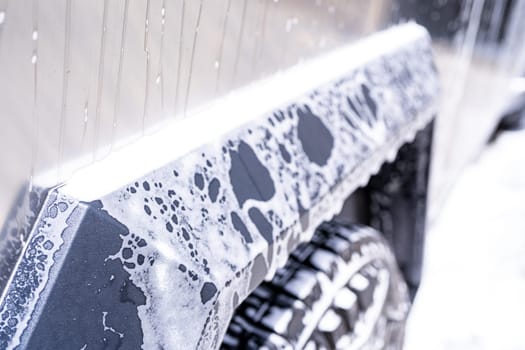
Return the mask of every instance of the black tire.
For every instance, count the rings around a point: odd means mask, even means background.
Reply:
[[[236,310],[222,345],[223,349],[371,349],[402,349],[404,326],[410,303],[407,288],[397,267],[394,256],[384,238],[376,230],[363,226],[331,222],[320,226],[310,243],[301,245],[292,255],[284,268],[278,270],[273,279],[260,285]]]

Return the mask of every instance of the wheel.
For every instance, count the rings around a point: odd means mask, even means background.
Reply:
[[[384,238],[376,231],[365,226],[332,222],[323,224],[316,232],[311,242],[302,245],[294,252],[284,268],[278,270],[273,279],[260,285],[236,310],[222,345],[224,349],[402,349],[404,326],[410,303],[406,286],[397,267],[394,257]]]

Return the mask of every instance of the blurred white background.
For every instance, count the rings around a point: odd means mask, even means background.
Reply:
[[[407,330],[406,350],[476,350],[480,349],[517,350],[525,349],[525,333],[523,329],[525,322],[525,131],[509,131],[501,134],[494,144],[489,145],[475,162],[466,168],[453,188],[440,214],[430,228],[427,238],[423,281],[414,305]]]

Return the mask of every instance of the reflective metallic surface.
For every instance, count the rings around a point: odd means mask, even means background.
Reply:
[[[37,0],[5,1],[0,1],[1,20],[0,29],[0,117],[1,161],[0,186],[3,198],[0,202],[0,223],[18,191],[28,184],[32,177],[44,172],[48,173],[44,186],[51,186],[68,178],[74,170],[106,155],[112,148],[126,143],[129,136],[136,138],[163,119],[185,117],[194,107],[199,107],[239,87],[375,31],[386,24],[391,2],[377,1],[222,0],[218,1],[200,0],[95,1],[57,0],[46,2]]]
[[[264,279],[271,279],[300,242],[310,240],[316,227],[340,211],[344,201],[388,160],[394,161],[397,150],[432,120],[437,110],[438,82],[429,35],[420,25],[408,24],[389,29],[293,69],[233,95],[243,106],[231,105],[221,111],[216,108],[230,101],[229,97],[181,122],[186,127],[173,130],[167,128],[118,151],[75,174],[66,184],[51,191],[29,236],[28,242],[0,301],[0,348],[87,349],[99,347],[133,349],[217,349],[235,307]],[[315,302],[303,321],[306,329],[296,345],[300,349],[314,326],[332,302],[333,292],[342,289],[353,273],[372,260],[388,258],[388,266],[395,266],[390,251],[373,248],[372,241],[364,240],[357,243],[354,253],[337,245],[333,249],[351,258],[345,267],[330,264],[319,290],[324,297]],[[364,313],[380,324],[383,297],[377,296],[377,302]],[[204,134],[203,125],[215,130],[197,146],[181,155],[176,154]],[[372,337],[374,320],[357,333],[356,346]],[[220,125],[229,123],[240,115],[245,117],[241,126],[220,133]],[[190,125],[196,122],[195,135],[185,137]],[[147,166],[151,159],[167,157],[158,165]],[[145,173],[126,180],[127,175],[137,169]],[[333,284],[324,284],[329,275],[333,277]],[[229,113],[229,118],[216,118]],[[256,107],[260,101],[263,112]]]
[[[155,130],[162,121],[191,117],[192,110],[200,108],[234,90],[377,31],[399,21],[414,20],[428,27],[436,42],[437,61],[443,81],[443,110],[437,125],[437,148],[435,163],[439,188],[473,156],[489,134],[501,101],[504,97],[508,73],[521,73],[525,65],[522,22],[525,12],[524,0],[457,0],[423,1],[401,0],[152,0],[129,1],[91,0],[0,0],[0,165],[0,228],[4,224],[9,212],[16,212],[17,197],[26,198],[33,185],[47,187],[66,181],[74,171],[106,156],[112,150]],[[14,215],[18,231],[23,229],[28,213]]]

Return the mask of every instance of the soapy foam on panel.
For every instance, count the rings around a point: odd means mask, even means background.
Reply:
[[[3,345],[8,349],[12,349],[20,345],[20,339],[27,326],[40,295],[46,286],[49,278],[50,270],[55,263],[54,256],[64,242],[62,234],[68,226],[67,222],[78,203],[63,195],[53,192],[45,203],[36,224],[31,233],[31,238],[27,245],[22,259],[17,266],[15,274],[12,278],[17,283],[12,283],[7,290],[0,307],[3,320],[0,323],[0,329],[11,336],[8,343]],[[24,277],[27,273],[32,277]]]

